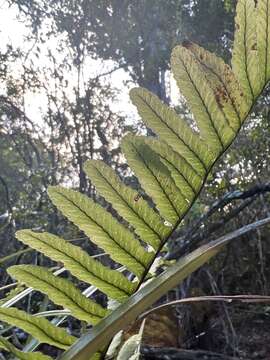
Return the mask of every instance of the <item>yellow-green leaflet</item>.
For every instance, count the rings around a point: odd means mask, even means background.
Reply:
[[[192,201],[202,185],[203,179],[195,172],[193,170],[188,163],[165,142],[159,140],[154,138],[144,138],[144,142],[154,151],[159,155],[160,160],[169,170],[170,174],[181,193],[183,198],[187,201],[188,205]],[[186,202],[185,201],[179,209],[184,213]]]
[[[70,335],[63,329],[55,326],[45,318],[38,318],[18,309],[14,308],[0,308],[0,320],[9,324],[15,326],[19,327],[31,335],[42,343],[44,343],[52,345],[62,349],[66,349],[73,344],[76,338]]]
[[[135,88],[131,90],[130,95],[132,101],[135,106],[137,106],[138,112],[143,119],[146,125],[152,129],[159,137],[161,139],[166,142],[177,152],[181,155],[199,176],[204,176],[210,164],[212,163],[214,156],[209,148],[201,140],[198,135],[191,128],[173,109],[162,102],[160,100],[156,95],[143,88]]]
[[[16,266],[13,266],[8,269],[8,273],[19,281],[44,293],[55,303],[64,307],[71,311],[71,313],[74,317],[92,324],[96,324],[104,317],[109,314],[109,311],[103,308],[98,304],[82,295],[81,291],[74,286],[70,281],[53,275],[52,272],[42,267],[29,265],[20,265]]]
[[[179,210],[176,203],[178,201],[182,201],[182,195],[170,175],[169,171],[166,167],[160,160],[157,154],[145,143],[143,138],[131,135],[127,135],[122,142],[122,149],[128,161],[129,165],[138,177],[141,184],[144,189],[152,198],[158,210],[165,220],[173,227],[179,217]]]
[[[123,183],[112,169],[102,161],[90,160],[86,162],[84,167],[85,171],[99,192],[107,201],[111,203],[115,210],[128,222],[134,227],[134,231],[140,236],[142,240],[157,250],[170,231],[170,229],[164,225],[164,221],[149,205],[138,192],[127,186]]]
[[[129,296],[134,291],[136,284],[129,281],[125,276],[118,272],[110,269],[104,266],[99,262],[93,259],[84,251],[77,246],[71,244],[57,236],[47,233],[38,233],[28,230],[23,230],[16,233],[16,237],[22,242],[43,253],[54,260],[62,262],[67,270],[68,270],[79,279],[95,286],[98,288],[110,297],[121,302]]]
[[[2,337],[0,337],[0,349],[1,347],[15,356],[16,356],[16,359],[25,360],[52,360],[52,358],[46,355],[44,355],[40,352],[28,353],[30,352],[23,352],[19,350],[10,343],[9,341]]]
[[[257,35],[256,31],[257,27],[256,23],[263,21],[267,15],[266,13],[262,19],[257,17],[256,13],[255,2],[254,0],[239,0],[237,6],[237,13],[235,27],[235,36],[233,49],[232,64],[233,71],[238,79],[243,91],[244,95],[249,106],[255,101],[265,83],[263,79],[266,71],[260,71],[259,61],[257,49]],[[267,44],[262,38],[264,45],[260,44],[260,50],[263,46],[267,46]]]
[[[153,257],[154,254],[148,253],[130,231],[121,224],[106,210],[85,195],[75,191],[59,187],[49,187],[49,196],[52,201],[65,216],[66,216],[88,236],[90,237],[93,242],[110,254],[113,260],[125,266],[132,272],[140,278]]]
[[[259,71],[262,77],[263,84],[270,80],[270,25],[269,27],[270,19],[270,0],[259,0],[257,6],[257,11],[256,15],[257,17],[256,21],[257,25],[257,44],[259,67]]]
[[[201,136],[208,145],[209,149],[217,156],[221,154],[224,150],[229,142],[231,142],[235,134],[225,118],[216,100],[214,92],[206,78],[206,74],[188,47],[189,42],[186,46],[179,46],[174,49],[172,55],[172,68],[178,85],[182,93],[185,97],[192,112],[200,132]]]
[[[218,106],[227,122],[234,132],[238,131],[242,123],[242,121],[246,116],[249,110],[249,107],[245,100],[244,94],[237,79],[230,66],[226,64],[223,60],[214,54],[195,44],[190,42],[188,44],[188,48],[200,65],[213,92]]]

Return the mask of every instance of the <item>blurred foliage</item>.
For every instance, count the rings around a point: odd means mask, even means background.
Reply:
[[[219,1],[213,0],[192,1],[188,0],[172,0],[168,1],[156,0],[144,1],[119,0],[105,1],[87,0],[72,1],[68,0],[60,1],[8,0],[12,4],[16,4],[22,13],[28,16],[34,32],[44,38],[43,23],[49,19],[51,26],[51,36],[56,31],[67,35],[70,47],[74,50],[74,62],[79,65],[87,54],[96,58],[111,59],[117,62],[119,66],[125,68],[140,86],[144,86],[166,100],[164,81],[160,81],[165,71],[169,69],[169,60],[172,48],[187,38],[211,50],[228,57],[233,34],[233,23],[235,4],[234,0]]]

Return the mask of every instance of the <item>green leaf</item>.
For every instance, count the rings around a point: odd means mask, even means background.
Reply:
[[[240,129],[242,122],[246,117],[249,110],[249,107],[245,100],[243,92],[237,79],[229,65],[228,65],[220,58],[214,54],[195,44],[190,42],[188,45],[189,50],[200,64],[205,74],[206,78],[214,92],[217,103],[228,123],[235,133]]]
[[[152,259],[154,254],[146,251],[132,233],[115,219],[109,212],[86,196],[78,192],[57,186],[58,187],[50,187],[48,191],[50,198],[56,207],[71,221],[83,231],[95,243],[109,254],[113,260],[124,265],[132,272],[140,278],[144,274],[145,270]]]
[[[153,138],[144,138],[144,142],[154,151],[158,154],[161,161],[168,169],[176,185],[180,190],[183,196],[188,202],[190,204],[199,191],[201,186],[203,183],[203,179],[199,176],[197,174],[187,162],[178,153],[174,152],[172,148],[164,142]],[[182,204],[179,204],[179,210],[184,213],[185,209],[185,206],[181,207]]]
[[[52,358],[39,352],[31,353],[27,352],[23,352],[19,350],[15,347],[8,341],[5,338],[1,337],[0,338],[0,349],[1,347],[4,349],[8,351],[14,355],[17,359],[24,360],[52,360]]]
[[[189,49],[189,42],[185,42],[183,46],[177,46],[173,51],[171,60],[173,73],[181,92],[185,97],[194,116],[202,138],[216,156],[220,155],[225,150],[227,146],[231,142],[235,135],[235,134],[220,108],[218,104],[213,90],[207,80],[206,75],[201,66]]]
[[[140,327],[140,329],[139,333],[134,335],[127,339],[127,340],[123,345],[121,348],[117,357],[117,360],[139,360],[140,358],[140,349],[142,341],[143,334],[145,323],[145,319],[144,319]]]
[[[77,246],[71,244],[57,236],[47,233],[38,233],[28,230],[23,230],[16,233],[16,237],[25,244],[41,252],[52,259],[63,263],[66,269],[79,279],[93,285],[102,291],[110,297],[121,302],[125,300],[136,288],[136,283],[131,283],[125,276],[118,272],[110,269],[104,266],[98,261],[93,259],[84,251]]]
[[[123,184],[112,169],[102,161],[92,160],[86,162],[84,169],[87,174],[99,192],[107,201],[111,203],[113,207],[119,214],[124,219],[134,227],[136,234],[140,236],[142,240],[157,250],[170,231],[168,227],[164,226],[164,222],[160,217],[138,193],[138,192]]]
[[[179,210],[179,202],[187,208],[187,204],[181,193],[175,184],[167,168],[160,160],[157,154],[146,143],[144,138],[131,135],[127,135],[122,142],[122,149],[128,161],[130,167],[135,173],[144,189],[153,199],[158,210],[168,224],[171,224],[172,229],[174,227],[181,214]]]
[[[73,344],[76,338],[70,335],[63,329],[55,326],[45,318],[38,318],[18,309],[14,308],[4,308],[0,307],[0,320],[9,324],[13,326],[16,326],[22,329],[37,339],[42,343],[44,343],[52,345],[62,349],[66,349]]]
[[[72,315],[78,319],[85,321],[92,324],[96,324],[110,312],[108,311],[93,301],[81,294],[80,290],[75,287],[70,281],[53,275],[52,272],[42,267],[27,265],[21,265],[17,266],[13,266],[8,269],[8,273],[19,281],[26,284],[26,285],[44,293],[55,303],[70,310]]]
[[[259,70],[262,75],[263,82],[264,84],[269,81],[270,77],[270,0],[259,0],[257,6],[257,37],[259,65],[260,69]]]
[[[259,61],[257,51],[256,22],[257,18],[255,4],[254,0],[239,0],[237,4],[236,29],[233,49],[232,64],[233,72],[237,77],[245,95],[248,105],[251,106],[261,92],[263,84],[262,82],[266,71],[261,72],[259,66]],[[263,18],[257,20],[263,22],[265,18],[265,13]],[[260,50],[265,45],[260,44]]]
[[[188,276],[216,255],[220,251],[231,241],[253,230],[270,222],[270,217],[248,225],[224,236],[217,240],[202,246],[191,253],[183,257],[170,267],[163,273],[149,282],[132,296],[123,304],[122,304],[106,318],[102,320],[99,324],[81,338],[67,351],[58,360],[88,360],[88,357],[99,349],[121,329],[125,328],[127,324],[133,321],[156,301],[170,290],[177,286]]]
[[[183,119],[171,108],[165,104],[155,95],[143,88],[135,88],[130,91],[130,96],[133,103],[137,108],[139,114],[142,118],[145,124],[155,132],[162,140],[166,142],[177,152],[184,158],[199,176],[204,176],[208,168],[212,163],[214,159],[214,155],[207,146],[203,143],[199,137]]]
[[[181,157],[177,154],[165,143],[158,140],[154,138],[148,137],[149,138],[137,136],[135,139],[139,146],[142,147],[143,152],[145,148],[145,145],[151,149],[153,154],[158,154],[161,165],[163,164],[168,172],[166,176],[162,177],[160,176],[159,182],[167,194],[167,195],[177,212],[178,218],[182,217],[189,207],[191,198],[190,196],[190,190],[193,189],[193,195],[197,194],[196,193],[195,188],[192,187],[192,183],[187,181],[187,178],[191,175],[188,170],[192,170],[191,171],[194,176],[194,173],[191,168],[189,168],[187,163],[185,163]],[[158,174],[158,172],[153,166],[153,174]],[[176,168],[181,164],[182,168],[182,172]],[[152,165],[151,159],[148,164],[150,168]],[[169,187],[167,192],[165,186]],[[182,177],[178,176],[182,174]]]

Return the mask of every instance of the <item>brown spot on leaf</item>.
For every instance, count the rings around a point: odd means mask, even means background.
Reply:
[[[134,198],[135,203],[136,202],[139,201],[139,200],[141,197],[140,193],[139,195],[138,193]]]
[[[220,86],[218,86],[215,90],[215,98],[219,107],[222,108],[224,107],[224,103],[227,103],[228,101],[228,95],[224,87]]]
[[[185,40],[182,42],[182,46],[188,49],[190,49],[192,46],[192,42],[189,41],[189,40]]]
[[[251,48],[251,50],[257,50],[257,45],[258,44],[254,43]]]

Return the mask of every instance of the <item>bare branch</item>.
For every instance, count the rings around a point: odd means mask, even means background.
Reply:
[[[168,254],[166,258],[170,260],[173,259],[177,259],[188,251],[194,246],[211,235],[215,231],[235,217],[248,206],[260,195],[265,193],[270,192],[270,184],[260,184],[253,187],[248,190],[244,191],[237,190],[226,194],[219,200],[214,203],[206,213],[202,215],[188,231],[182,236],[178,235],[178,239],[175,241],[179,244],[173,252]],[[203,229],[201,227],[212,215],[229,204],[236,200],[246,200],[241,204],[220,220],[212,224],[208,227]]]

